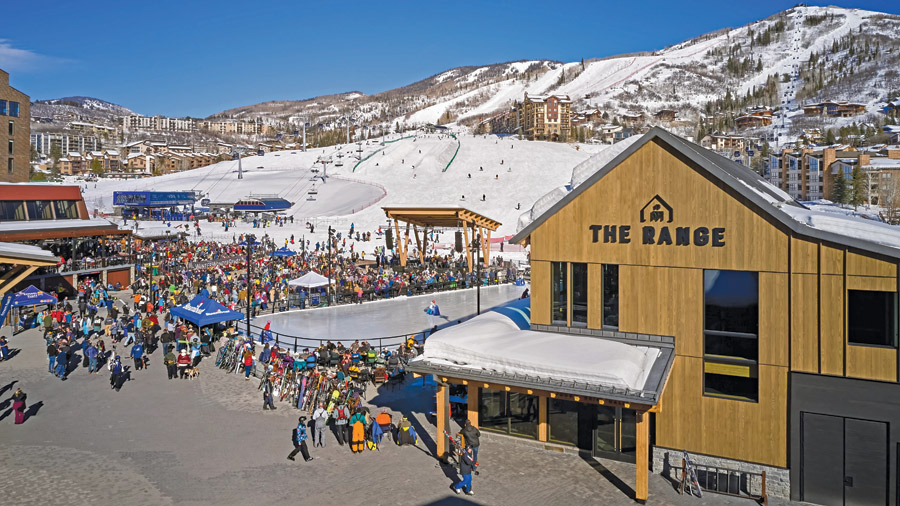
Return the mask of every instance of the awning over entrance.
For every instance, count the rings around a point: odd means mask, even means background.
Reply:
[[[410,362],[409,368],[416,373],[441,375],[589,397],[637,403],[648,407],[657,405],[674,359],[674,347],[663,343],[662,336],[642,336],[606,331],[609,336],[620,334],[619,338],[526,330],[510,317],[516,314],[507,308],[499,308],[510,315],[493,310],[464,323],[438,332],[428,339],[424,354]]]
[[[527,396],[532,407],[537,399],[537,440],[548,441],[550,400],[572,402],[596,418],[598,409],[621,419],[620,413],[631,413],[630,429],[634,439],[635,484],[634,498],[645,502],[648,496],[650,433],[650,413],[660,411],[659,403],[674,361],[674,338],[580,328],[557,328],[531,325],[521,305],[530,302],[526,300],[511,304],[436,333],[427,340],[423,355],[409,362],[408,369],[414,373],[434,375],[437,383],[436,436],[438,457],[443,458],[448,450],[444,433],[449,430],[449,383],[468,386],[468,419],[477,426],[481,409],[496,402],[481,403],[481,396],[491,392],[491,399],[506,399],[511,407],[510,395]],[[582,415],[579,408],[578,425],[580,431]]]

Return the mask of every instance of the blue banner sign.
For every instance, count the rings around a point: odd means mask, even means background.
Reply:
[[[113,194],[114,205],[119,206],[148,207],[163,207],[185,205],[193,205],[195,202],[195,196],[193,192],[164,192],[142,191],[115,191]]]

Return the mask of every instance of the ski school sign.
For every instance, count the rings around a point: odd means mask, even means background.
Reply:
[[[639,225],[635,226],[620,224],[593,224],[589,226],[591,237],[593,243],[601,242],[607,244],[629,244],[634,240],[639,240],[642,245],[669,246],[725,247],[726,241],[726,227],[705,226],[695,227],[669,225],[674,222],[674,209],[663,200],[659,195],[655,195],[639,212]]]

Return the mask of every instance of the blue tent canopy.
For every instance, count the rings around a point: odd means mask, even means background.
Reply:
[[[280,257],[288,257],[296,255],[297,253],[285,247],[281,247],[283,248],[279,248],[271,253],[271,256]]]
[[[182,318],[195,324],[201,327],[227,321],[240,320],[244,318],[244,314],[234,311],[211,299],[198,295],[187,303],[181,306],[174,307],[171,311],[172,315]]]
[[[13,306],[27,306],[47,304],[54,304],[58,302],[58,298],[54,296],[42,291],[31,285],[20,292],[16,293],[13,302]]]

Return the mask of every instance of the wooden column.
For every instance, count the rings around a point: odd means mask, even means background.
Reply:
[[[417,247],[419,251],[420,261],[422,258],[422,244],[420,239],[419,234],[418,228],[414,225],[413,226],[413,233]]]
[[[648,499],[649,463],[649,422],[650,414],[647,412],[636,412],[636,459],[635,500],[641,503],[645,503]]]
[[[449,405],[448,388],[438,377],[434,377],[437,384],[436,397],[437,406],[436,409],[436,426],[437,458],[442,459],[446,458],[448,449],[447,446],[447,438],[443,433],[449,430],[447,423],[449,416],[448,409]]]
[[[538,431],[538,440],[544,442],[548,441],[549,435],[548,412],[548,408],[549,398],[544,395],[539,396]]]
[[[408,257],[408,248],[410,240],[410,223],[407,223],[404,239],[403,250],[401,258],[401,265],[405,267],[407,263]]]
[[[467,221],[462,221],[463,231],[464,245],[467,257],[467,263],[468,271],[470,274],[473,270],[473,266],[472,253],[469,246],[468,228]],[[474,228],[473,231],[474,234]]]
[[[484,267],[489,267],[490,263],[489,261],[491,248],[490,239],[491,241],[491,230],[486,228],[485,228],[482,235],[483,239],[482,246],[483,244],[483,257]]]
[[[471,383],[467,387],[468,391],[467,396],[467,411],[468,409],[467,417],[473,426],[478,427],[479,423],[479,414],[480,392],[477,386]]]
[[[398,220],[395,217],[394,221],[395,235],[395,239],[394,249],[398,254],[401,253],[402,249],[401,237],[400,233],[399,224]]]

